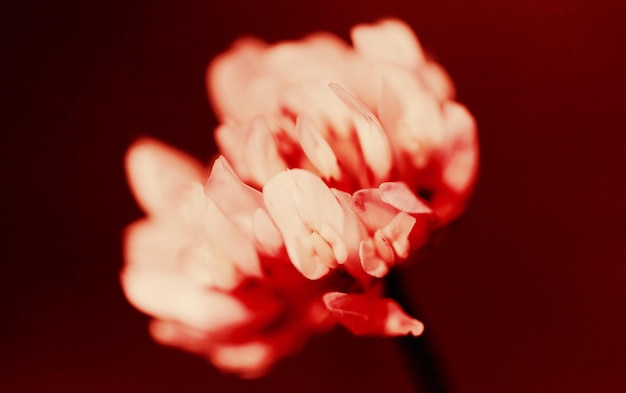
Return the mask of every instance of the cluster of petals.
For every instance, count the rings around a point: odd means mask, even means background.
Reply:
[[[414,34],[403,22],[387,19],[376,24],[356,26],[351,32],[353,48],[335,36],[318,33],[299,41],[269,45],[254,39],[242,39],[210,65],[208,75],[209,94],[221,122],[215,134],[221,153],[208,168],[189,156],[157,141],[145,139],[135,143],[129,151],[126,162],[129,184],[147,217],[131,225],[127,230],[122,285],[131,304],[153,317],[150,330],[156,341],[203,355],[220,369],[246,376],[263,375],[278,359],[298,350],[311,337],[340,324],[357,335],[420,335],[424,325],[404,312],[395,301],[382,297],[381,277],[428,241],[429,234],[461,213],[476,175],[478,155],[474,120],[466,109],[453,100],[454,92],[450,80],[440,66],[426,58]]]

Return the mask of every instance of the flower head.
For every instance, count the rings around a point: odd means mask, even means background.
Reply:
[[[441,225],[456,217],[463,208],[477,173],[478,153],[475,122],[467,109],[454,100],[454,88],[444,70],[436,63],[426,58],[416,37],[407,25],[397,20],[386,20],[376,24],[355,26],[351,32],[353,48],[333,35],[314,34],[301,41],[269,45],[256,40],[242,39],[212,63],[207,77],[210,96],[222,123],[216,131],[216,138],[221,151],[246,182],[261,187],[275,174],[288,168],[304,168],[318,175],[329,185],[348,192],[374,187],[384,182],[400,181],[427,198]]]
[[[262,375],[276,360],[298,350],[309,338],[339,323],[355,334],[390,336],[421,333],[424,325],[406,314],[395,301],[383,298],[380,278],[428,240],[429,232],[456,217],[463,208],[476,174],[477,150],[474,120],[464,107],[453,101],[454,91],[448,77],[436,63],[426,59],[415,36],[405,24],[394,19],[371,25],[361,25],[352,29],[353,48],[332,35],[316,34],[298,42],[287,42],[271,46],[252,39],[241,40],[212,63],[208,72],[209,92],[222,123],[215,132],[221,154],[208,169],[183,153],[153,140],[141,140],[130,148],[126,164],[130,185],[147,217],[131,225],[127,231],[122,284],[131,303],[154,318],[150,331],[157,341],[201,354],[223,370],[249,376]]]

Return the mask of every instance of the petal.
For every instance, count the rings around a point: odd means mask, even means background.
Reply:
[[[385,276],[389,270],[387,261],[380,256],[374,243],[371,239],[361,241],[359,252],[359,256],[363,270],[368,274],[374,277],[380,278]],[[393,253],[391,257],[393,258]]]
[[[182,248],[189,244],[189,238],[184,230],[175,225],[169,225],[170,223],[163,222],[152,219],[144,219],[134,223],[126,229],[124,249],[125,260],[127,264],[163,268],[172,268],[176,266],[178,254]]]
[[[301,115],[297,117],[296,130],[300,144],[306,156],[316,168],[323,177],[327,179],[341,179],[341,173],[337,163],[337,159],[332,149],[321,134],[317,129],[311,119],[305,115]]]
[[[395,63],[407,67],[416,67],[424,62],[424,56],[420,45],[415,35],[409,26],[400,20],[390,19],[374,24],[364,24],[353,27],[351,31],[351,38],[357,52],[372,60]]]
[[[279,153],[278,149],[268,125],[264,117],[258,117],[253,119],[250,125],[247,138],[243,143],[243,149],[239,147],[243,152],[242,158],[247,163],[247,167],[252,179],[257,185],[262,186],[275,174],[288,168]]]
[[[432,210],[414,194],[404,182],[386,182],[379,186],[381,200],[401,211],[411,214],[431,214]]]
[[[348,49],[347,44],[339,38],[333,35],[325,33],[317,33],[310,35],[303,40],[299,41],[288,41],[280,42],[267,51],[267,56],[266,63],[272,71],[274,77],[282,80],[288,83],[309,78],[312,75],[328,75],[328,73],[336,73],[338,69],[342,68],[345,55]]]
[[[383,83],[378,111],[382,122],[389,135],[389,139],[396,150],[396,155],[404,151],[415,169],[421,169],[427,165],[431,152],[440,148],[445,143],[444,120],[441,113],[441,103],[414,74],[403,69],[389,65],[380,67],[383,73]]]
[[[374,114],[364,105],[350,93],[342,87],[334,82],[328,85],[332,90],[344,103],[351,111],[353,115],[353,120],[364,159],[374,176],[376,184],[387,179],[392,166],[392,157],[388,139],[382,126]]]
[[[389,204],[382,201],[381,197],[381,193],[379,189],[363,189],[356,192],[352,197],[352,202],[351,206],[353,210],[370,232],[373,232],[387,225],[399,211],[396,208]]]
[[[206,331],[218,331],[224,329],[230,329],[250,322],[255,315],[243,303],[228,294],[207,289],[199,285],[195,285],[183,276],[176,274],[171,270],[141,268],[143,267],[127,267],[122,274],[122,282],[127,298],[135,307],[144,312],[161,319],[178,321],[194,328]]]
[[[195,181],[201,181],[203,169],[199,162],[187,155],[158,141],[149,139],[142,139],[132,145],[126,155],[126,171],[131,188],[139,204],[146,213],[157,214],[168,211],[188,184]]]
[[[390,299],[379,298],[367,295],[353,294],[348,294],[337,292],[330,292],[322,296],[326,306],[337,320],[341,324],[353,333],[359,335],[400,336],[410,334],[417,337],[422,333],[424,328],[422,323],[406,314],[397,303]]]
[[[288,255],[296,268],[309,279],[318,279],[329,272],[328,250],[330,248],[335,261],[344,259],[344,252],[347,248],[342,237],[344,228],[350,225],[349,221],[351,217],[346,215],[344,210],[330,190],[320,178],[307,171],[299,169],[279,173],[264,186],[263,195],[268,212],[283,236]],[[315,235],[311,237],[313,231],[322,237],[323,242]]]
[[[206,348],[208,340],[207,333],[197,329],[194,329],[178,322],[170,321],[154,320],[150,322],[149,329],[151,335],[156,341],[164,345],[177,347],[195,353],[200,353]]]
[[[281,91],[281,104],[291,113],[298,115],[305,113],[312,119],[315,119],[320,132],[324,137],[328,137],[332,134],[342,137],[349,137],[352,127],[350,118],[352,118],[347,108],[341,104],[341,100],[327,87],[330,82],[343,80],[344,79],[335,72],[327,72],[325,69],[318,72],[304,77],[304,78],[285,85]]]
[[[285,246],[281,235],[268,213],[265,209],[260,208],[255,211],[253,219],[253,225],[255,237],[262,251],[268,255],[275,256],[279,254],[280,250]]]
[[[277,97],[278,85],[269,72],[265,61],[268,45],[261,41],[250,38],[244,38],[237,41],[230,50],[215,58],[211,63],[207,71],[207,85],[211,102],[219,119],[223,121],[226,116],[240,123],[244,123],[261,114],[270,113],[278,109],[278,101]],[[241,97],[248,97],[243,101]]]
[[[182,207],[183,216],[187,217],[190,232],[189,237],[194,236],[199,243],[206,243],[211,250],[213,264],[227,264],[236,266],[244,275],[261,277],[261,269],[257,253],[254,244],[254,238],[252,234],[246,234],[238,223],[236,217],[226,215],[222,210],[218,208],[216,203],[205,194],[202,184],[195,183],[186,196],[185,202]],[[226,198],[233,199],[229,194],[220,195],[222,201]],[[252,226],[252,216],[249,220]],[[226,270],[231,269],[224,266]]]
[[[261,277],[261,268],[257,253],[252,240],[235,227],[229,217],[226,217],[215,205],[211,200],[207,198],[206,203],[207,213],[207,217],[204,221],[204,230],[214,247],[226,260],[235,264],[245,275]]]
[[[429,61],[424,64],[419,73],[421,79],[429,90],[434,94],[437,99],[441,101],[454,99],[456,94],[454,86],[450,77],[443,67],[433,61]]]
[[[378,233],[385,241],[390,243],[395,253],[399,258],[404,259],[408,257],[410,249],[409,237],[417,219],[403,212],[401,212],[396,215],[392,221],[378,232]]]
[[[444,225],[458,216],[463,209],[467,198],[472,188],[477,176],[479,162],[478,157],[479,153],[476,132],[476,125],[474,119],[464,107],[456,103],[449,103],[444,106],[444,110],[446,122],[445,133],[447,139],[446,148],[443,154],[441,165],[442,169],[441,178],[442,184],[433,193],[432,205],[437,215],[439,225]]]
[[[204,243],[183,249],[178,257],[181,274],[186,276],[191,281],[207,288],[215,288],[226,291],[230,291],[239,285],[243,279],[242,275],[231,261],[227,260],[213,247],[207,243]]]
[[[230,164],[231,163],[233,169],[242,179],[252,179],[252,175],[250,169],[247,164],[243,152],[242,145],[242,141],[246,140],[248,130],[244,127],[240,126],[229,120],[226,120],[225,123],[219,125],[214,132],[214,136],[219,150]]]
[[[276,356],[275,351],[270,342],[256,341],[250,342],[221,344],[217,345],[211,351],[211,360],[216,366],[225,371],[238,374],[245,378],[255,378],[261,376],[266,373],[269,367],[276,361]]]
[[[448,154],[448,159],[444,166],[443,179],[446,184],[454,191],[460,193],[466,192],[471,185],[477,173],[478,161],[478,147],[476,139],[476,124],[473,118],[467,109],[462,105],[455,103],[450,103],[443,107],[446,121],[446,129],[449,136],[449,145],[452,149]]]
[[[205,186],[205,193],[215,204],[235,225],[240,230],[250,239],[254,239],[253,219],[254,213],[258,208],[263,207],[263,200],[260,192],[245,184],[241,180],[233,170],[228,161],[222,155],[215,160],[212,168],[210,176]]]

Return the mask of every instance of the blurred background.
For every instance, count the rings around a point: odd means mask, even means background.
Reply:
[[[346,38],[350,26],[394,15],[411,24],[423,44],[451,74],[461,100],[478,120],[482,154],[480,180],[468,210],[420,260],[402,273],[402,280],[426,325],[434,355],[449,392],[611,392],[626,392],[626,180],[624,98],[626,62],[625,6],[620,1],[552,0],[348,1],[344,0],[188,2],[143,1],[103,2],[8,0],[0,5],[1,24],[2,172],[5,226],[0,289],[3,301],[0,390],[4,392],[350,392],[410,392],[410,374],[391,340],[355,338],[340,330],[314,340],[300,354],[282,361],[270,376],[249,382],[220,374],[201,359],[153,344],[146,330],[148,319],[125,302],[118,280],[124,226],[142,215],[126,185],[122,162],[126,147],[139,136],[151,135],[207,161],[216,152],[211,134],[216,122],[206,97],[204,75],[208,62],[241,35],[254,35],[269,41],[298,38],[312,31],[327,30]]]

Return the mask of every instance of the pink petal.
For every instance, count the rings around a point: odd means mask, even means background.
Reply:
[[[220,255],[218,250],[205,242],[200,244],[182,249],[178,257],[178,263],[181,274],[185,276],[192,282],[207,288],[212,288],[229,291],[237,287],[243,281],[244,277],[238,269],[236,265],[229,260],[226,260],[223,255]]]
[[[392,167],[392,158],[388,140],[385,131],[375,115],[348,91],[336,83],[328,84],[332,90],[344,103],[351,111],[353,115],[353,120],[364,159],[374,176],[377,183],[386,180]]]
[[[339,323],[355,334],[360,335],[399,336],[410,334],[418,337],[424,330],[423,324],[407,315],[394,300],[358,294],[348,294],[337,292],[330,292],[322,296],[326,306]]]
[[[301,115],[297,117],[296,130],[302,149],[307,157],[325,179],[341,179],[341,173],[337,163],[337,159],[331,147],[318,130],[312,120],[305,115]]]
[[[335,36],[323,33],[312,34],[300,41],[287,41],[281,42],[271,48],[267,53],[266,63],[275,78],[283,80],[288,83],[307,79],[312,75],[327,75],[328,72],[334,73],[342,67],[345,54],[348,49],[347,44],[342,40]]]
[[[201,181],[203,170],[201,165],[193,158],[177,150],[155,140],[143,139],[133,143],[126,156],[126,169],[130,185],[138,202],[144,211],[150,214],[158,214],[168,211],[177,199],[182,191],[191,183],[195,181]]]
[[[317,121],[316,125],[324,138],[328,137],[332,135],[336,135],[342,137],[349,137],[351,129],[350,113],[340,100],[332,91],[328,89],[328,84],[332,81],[343,80],[336,72],[328,72],[320,69],[320,73],[305,76],[304,79],[286,85],[281,92],[281,104],[290,112],[297,115],[305,114]],[[298,135],[293,135],[295,140]]]
[[[178,321],[194,328],[206,331],[218,331],[224,329],[230,329],[250,322],[255,315],[245,305],[235,298],[222,292],[210,290],[190,282],[186,277],[176,274],[171,270],[152,269],[137,267],[127,267],[122,274],[122,282],[127,298],[135,307],[144,312],[162,319]]]
[[[434,61],[429,61],[424,64],[420,70],[420,75],[421,79],[429,90],[433,93],[438,100],[442,101],[454,99],[456,94],[454,86],[450,77],[443,67]]]
[[[271,343],[260,341],[253,341],[252,342],[221,344],[216,345],[211,351],[211,360],[216,366],[225,371],[238,374],[245,378],[255,378],[261,376],[266,373],[268,369],[276,360],[277,355]]]
[[[243,148],[239,146],[242,151],[242,157],[250,173],[251,177],[257,185],[262,186],[275,174],[288,168],[279,153],[278,149],[268,125],[264,117],[257,117],[250,123],[247,139],[243,141]]]
[[[398,20],[391,19],[379,22],[375,24],[364,24],[353,27],[351,31],[351,37],[356,51],[368,58],[372,60],[395,63],[407,67],[416,67],[425,61],[421,47],[415,35],[409,26],[403,22]]]
[[[381,200],[401,211],[411,214],[431,214],[432,210],[423,202],[408,187],[405,182],[386,182],[379,186]]]
[[[207,70],[207,86],[212,104],[221,121],[227,116],[239,123],[244,123],[261,114],[270,113],[278,109],[277,82],[271,78],[264,60],[268,45],[258,40],[250,38],[245,38],[236,42],[230,50],[214,59]],[[243,101],[241,97],[247,97]]]
[[[212,168],[210,176],[205,186],[205,193],[215,204],[235,225],[240,230],[250,239],[254,239],[253,220],[254,210],[263,207],[263,199],[260,192],[242,182],[242,181],[233,170],[229,163],[224,157],[220,156],[215,161]]]
[[[284,246],[283,238],[268,213],[265,209],[259,208],[254,213],[253,222],[254,234],[260,248],[266,255],[277,256]]]
[[[363,270],[368,274],[374,277],[380,278],[385,276],[389,272],[388,261],[381,257],[374,243],[371,239],[361,241],[359,252],[359,256]],[[392,250],[391,261],[394,258]]]
[[[389,204],[382,201],[381,197],[381,193],[379,189],[361,189],[352,195],[352,201],[351,206],[353,210],[370,232],[373,232],[387,225],[399,211],[396,208]]]
[[[428,163],[432,152],[441,148],[445,141],[444,122],[441,112],[441,103],[414,74],[406,70],[392,66],[381,66],[384,77],[379,106],[380,118],[388,133],[391,144],[396,150],[396,155],[403,153],[415,169],[423,169]]]
[[[166,225],[166,223],[152,219],[145,219],[136,222],[126,229],[124,247],[125,260],[127,264],[159,268],[174,268],[176,264],[178,254],[182,248],[189,244],[189,238],[186,232],[176,225]]]
[[[248,136],[247,133],[248,129],[235,123],[232,121],[227,119],[225,122],[219,125],[214,132],[214,137],[219,150],[230,164],[231,164],[234,171],[243,179],[252,179],[253,176],[244,156],[242,145],[242,141],[246,140]]]
[[[463,210],[467,198],[475,182],[478,170],[478,146],[476,134],[476,125],[471,115],[464,107],[456,103],[447,103],[444,108],[446,122],[445,133],[447,140],[447,145],[441,160],[442,171],[441,176],[442,183],[433,195],[432,205],[438,217],[438,225],[444,225],[455,218]]]
[[[401,212],[396,215],[392,221],[378,232],[378,233],[384,241],[390,243],[395,253],[399,258],[404,259],[408,257],[410,250],[409,236],[416,222],[415,218],[403,212]]]
[[[155,340],[161,344],[176,347],[195,353],[202,353],[202,350],[206,348],[208,340],[208,334],[200,330],[189,327],[179,322],[158,320],[152,320],[149,326],[150,333]]]
[[[178,208],[179,216],[183,225],[178,230],[184,233],[192,245],[205,244],[211,248],[212,254],[215,258],[212,263],[236,265],[243,274],[253,276],[261,276],[261,270],[254,244],[254,238],[251,234],[247,234],[239,227],[245,224],[238,226],[235,217],[226,216],[204,192],[204,187],[199,183],[192,183],[187,191],[181,195]],[[173,225],[174,221],[166,224]],[[250,223],[253,218],[249,218]]]
[[[466,192],[471,185],[477,173],[478,165],[478,147],[476,139],[476,124],[473,118],[467,109],[462,105],[455,103],[449,103],[444,108],[446,123],[446,129],[449,136],[451,150],[448,155],[448,159],[444,166],[443,178],[444,182],[454,191],[460,193]]]
[[[299,169],[295,169],[280,173],[271,179],[264,187],[263,194],[267,209],[283,237],[288,254],[295,267],[305,276],[310,279],[317,279],[327,274],[331,265],[345,261],[348,251],[343,236],[346,229],[353,225],[356,218],[348,216],[331,191],[320,178],[307,171]]]

